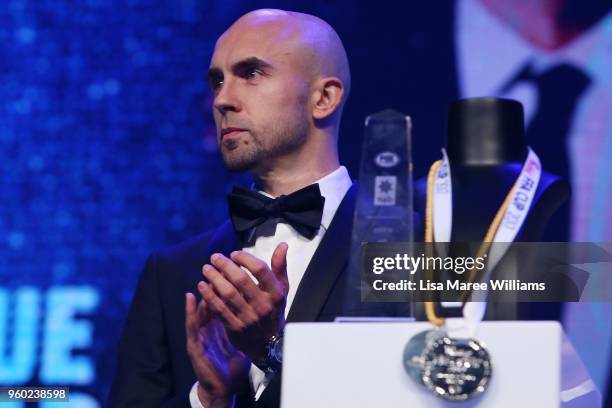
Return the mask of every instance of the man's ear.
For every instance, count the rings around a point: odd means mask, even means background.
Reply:
[[[341,80],[335,77],[320,78],[315,85],[315,91],[313,94],[313,117],[319,120],[323,120],[331,116],[341,106],[344,94],[344,86]]]

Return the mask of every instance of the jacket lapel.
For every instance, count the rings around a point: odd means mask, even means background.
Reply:
[[[341,203],[329,227],[311,260],[298,287],[293,303],[288,315],[287,322],[294,322],[315,321],[324,305],[335,282],[340,275],[348,260],[352,225],[355,206],[357,185],[353,183]]]
[[[241,243],[237,234],[234,229],[230,220],[227,220],[217,229],[211,238],[208,248],[209,256],[217,252],[222,253],[227,255],[232,252],[241,248]]]

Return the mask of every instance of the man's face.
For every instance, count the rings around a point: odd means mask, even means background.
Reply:
[[[296,34],[287,29],[269,23],[256,26],[237,23],[218,40],[211,62],[208,77],[214,98],[213,110],[217,131],[217,138],[225,165],[231,171],[251,171],[257,173],[265,170],[268,161],[292,153],[303,145],[309,130],[309,94],[310,80],[303,66],[303,60],[295,47]]]

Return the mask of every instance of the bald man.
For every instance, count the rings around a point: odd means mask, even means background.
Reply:
[[[217,41],[207,77],[214,97],[214,114],[219,146],[227,170],[254,173],[256,191],[234,190],[229,198],[231,219],[215,230],[180,245],[151,255],[139,282],[120,343],[118,370],[111,393],[111,406],[132,407],[176,406],[213,407],[246,406],[274,407],[279,405],[282,334],[286,321],[330,321],[342,313],[350,235],[355,202],[355,188],[345,168],[339,165],[337,143],[342,109],[349,92],[350,74],[346,52],[337,34],[327,23],[314,16],[277,10],[258,10],[242,16]]]

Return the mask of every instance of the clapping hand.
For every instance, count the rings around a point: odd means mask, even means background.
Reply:
[[[233,395],[237,392],[241,385],[247,382],[251,360],[232,345],[221,322],[213,315],[203,300],[196,306],[196,300],[194,294],[186,293],[186,319],[185,323],[187,343],[187,351],[191,361],[198,380],[198,397],[205,408],[223,408],[232,406]]]
[[[287,274],[287,263],[286,259],[288,247],[286,243],[281,243],[276,247],[271,259],[271,268],[262,260],[244,251],[234,251],[228,258],[221,254],[213,254],[210,265],[204,265],[203,272],[209,283],[199,282],[198,289],[207,305],[221,321],[232,344],[254,361],[260,361],[265,357],[267,341],[274,335],[278,335],[285,325],[285,310],[289,286]],[[245,268],[258,280],[256,284],[241,267]]]

